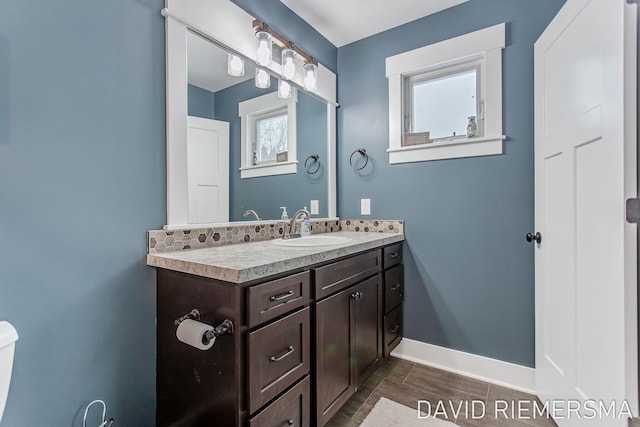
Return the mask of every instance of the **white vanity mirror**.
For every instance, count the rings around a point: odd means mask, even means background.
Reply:
[[[290,214],[306,206],[310,210],[312,200],[317,200],[318,210],[314,218],[335,217],[335,91],[335,75],[321,65],[318,70],[318,90],[311,94],[294,84],[291,98],[283,99],[277,97],[279,63],[271,67],[270,88],[256,88],[254,81],[256,41],[252,27],[253,18],[228,0],[167,0],[165,9],[167,50],[167,224],[164,228],[171,229],[201,227],[237,221],[256,220],[253,216],[242,215],[248,210],[255,210],[263,221],[280,219],[280,206],[287,206]],[[244,76],[230,76],[227,72],[229,51],[244,59]],[[286,144],[282,145],[276,136],[260,144],[255,129],[267,129],[266,135],[283,134],[283,121]]]

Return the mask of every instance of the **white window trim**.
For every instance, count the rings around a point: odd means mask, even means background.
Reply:
[[[241,162],[240,169],[242,179],[285,174],[293,174],[297,173],[297,160],[296,137],[297,133],[296,122],[296,114],[297,92],[294,88],[291,98],[287,99],[282,99],[277,96],[277,92],[267,94],[245,101],[239,103],[238,114],[241,120]],[[248,149],[248,141],[252,134],[253,119],[251,121],[251,116],[263,114],[283,107],[287,108],[288,120],[287,118],[288,137],[288,161],[256,165],[251,165],[251,150]]]
[[[497,25],[390,57],[386,58],[386,73],[389,83],[389,156],[390,164],[468,157],[503,154],[503,141],[506,137],[502,133],[502,50],[505,46],[505,23]],[[481,90],[483,106],[482,111],[484,123],[484,136],[480,137],[460,139],[406,147],[402,146],[403,134],[403,78],[409,75],[459,64],[466,59],[479,56],[484,56],[484,67],[481,71]]]

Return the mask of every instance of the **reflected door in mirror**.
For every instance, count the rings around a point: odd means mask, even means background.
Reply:
[[[199,224],[229,221],[229,123],[221,121],[194,117],[188,117],[187,144],[188,179],[188,197],[189,203],[188,216],[190,224]]]

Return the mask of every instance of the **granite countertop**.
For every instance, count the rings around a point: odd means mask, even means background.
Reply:
[[[274,245],[271,240],[246,243],[147,255],[147,265],[235,283],[242,283],[324,262],[404,240],[404,235],[399,233],[335,232],[333,233],[322,233],[322,235],[342,236],[351,238],[352,242],[340,245],[308,247],[288,247]]]

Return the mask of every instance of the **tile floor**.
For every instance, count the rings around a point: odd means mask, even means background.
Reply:
[[[355,427],[360,425],[380,397],[385,397],[409,407],[417,409],[419,400],[428,401],[431,405],[430,411],[426,403],[421,404],[421,410],[464,427],[502,426],[523,427],[557,426],[552,420],[537,414],[534,420],[533,403],[535,396],[441,370],[390,357],[380,367],[365,383],[362,387],[328,423],[325,427]],[[455,414],[459,408],[461,408],[456,418]],[[442,414],[445,409],[447,415]]]

